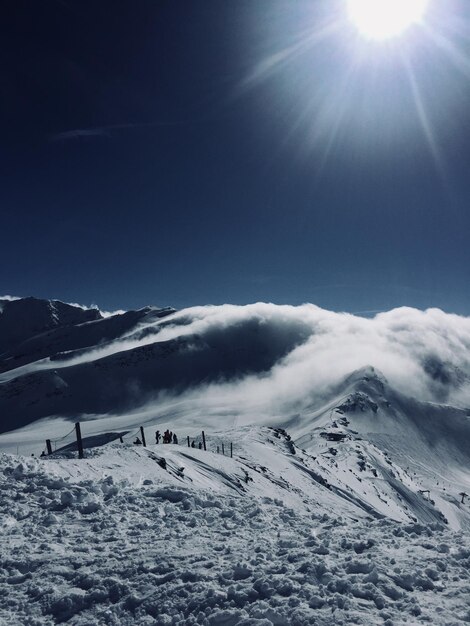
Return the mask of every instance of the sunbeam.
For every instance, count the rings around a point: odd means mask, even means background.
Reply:
[[[300,36],[296,42],[274,53],[260,61],[242,83],[242,88],[247,88],[260,82],[268,78],[274,73],[282,69],[296,58],[306,53],[310,49],[320,44],[325,40],[333,36],[338,31],[339,27],[337,23],[331,22],[312,32],[310,29]]]
[[[409,59],[403,56],[403,62],[409,82],[417,112],[418,118],[422,128],[423,133],[434,161],[434,163],[439,174],[444,178],[444,169],[440,154],[438,145],[422,98],[417,80]]]
[[[454,64],[454,66],[468,78],[470,78],[470,58],[463,53],[447,38],[432,28],[424,24],[424,30],[427,35],[432,41],[434,45],[442,50]]]
[[[289,126],[282,144],[296,144],[297,152],[306,158],[314,152],[317,156],[314,167],[321,173],[331,154],[342,144],[362,157],[374,158],[379,153],[407,145],[418,151],[425,145],[440,175],[444,176],[445,168],[438,141],[439,129],[433,127],[452,101],[462,97],[455,88],[444,86],[429,99],[429,92],[421,88],[421,78],[429,79],[438,61],[451,63],[470,78],[470,57],[452,30],[453,19],[446,20],[445,7],[440,5],[438,14],[436,0],[335,0],[329,3],[320,1],[310,12],[311,27],[306,30],[303,22],[303,33],[289,42],[289,36],[279,31],[278,39],[270,42],[271,51],[260,58],[240,85],[238,95],[269,81],[274,91],[278,93],[277,114],[284,110]]]

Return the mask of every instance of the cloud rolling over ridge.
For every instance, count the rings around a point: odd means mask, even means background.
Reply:
[[[168,324],[161,337],[170,338],[181,332],[178,321],[185,319],[183,334],[203,333],[218,326],[225,329],[227,344],[236,350],[236,342],[231,340],[233,329],[247,319],[256,318],[263,324],[284,333],[289,326],[303,325],[307,337],[273,365],[268,374],[250,374],[232,382],[213,384],[188,393],[195,402],[243,412],[257,411],[281,413],[288,407],[301,407],[320,399],[354,370],[371,365],[380,370],[396,389],[419,400],[455,403],[461,405],[470,404],[470,319],[445,313],[437,309],[422,311],[405,307],[377,315],[370,320],[348,314],[329,312],[312,305],[295,307],[270,305],[261,303],[243,307],[223,306],[188,309],[177,314],[163,324]]]
[[[127,414],[188,416],[199,422],[210,416],[235,422],[274,421],[322,403],[351,372],[370,365],[381,371],[396,390],[417,400],[451,404],[462,407],[470,406],[470,319],[432,309],[424,311],[408,308],[396,309],[367,319],[350,314],[330,312],[310,304],[295,307],[257,303],[245,306],[226,305],[193,307],[159,317],[154,309],[142,310],[135,318],[135,324],[109,340],[96,343],[84,349],[51,355],[51,360],[28,364],[22,369],[7,371],[0,386],[0,407],[9,414],[16,413],[25,423],[53,415],[68,417]],[[106,328],[125,321],[125,315],[93,323],[94,327],[107,324]],[[8,399],[19,387],[24,393],[14,407]],[[37,398],[30,398],[32,380]]]

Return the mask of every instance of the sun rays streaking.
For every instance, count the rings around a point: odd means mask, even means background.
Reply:
[[[432,41],[434,45],[442,50],[453,63],[454,66],[468,78],[470,78],[470,57],[462,52],[454,45],[450,39],[424,23],[423,29],[426,34]]]
[[[320,44],[325,40],[332,36],[339,30],[339,26],[337,22],[331,22],[323,26],[315,31],[307,30],[301,35],[295,43],[280,50],[261,60],[252,70],[243,81],[240,87],[241,89],[248,88],[266,79],[270,76],[289,64],[295,58],[304,54],[309,50]]]
[[[284,148],[294,143],[301,159],[315,154],[313,168],[320,172],[328,161],[332,152],[343,144],[362,158],[374,158],[383,151],[424,146],[441,177],[445,177],[446,167],[439,140],[444,112],[454,106],[463,106],[463,94],[448,81],[444,71],[440,71],[433,98],[429,86],[435,75],[435,61],[452,66],[470,79],[470,54],[463,42],[470,34],[470,21],[466,21],[466,38],[462,36],[462,15],[449,15],[458,5],[445,4],[442,0],[421,1],[419,7],[428,9],[421,17],[416,13],[400,37],[396,31],[387,41],[362,36],[351,20],[348,11],[351,6],[349,0],[319,0],[311,10],[311,27],[306,29],[304,20],[299,20],[300,34],[293,40],[280,31],[278,38],[269,42],[270,52],[261,56],[238,86],[238,96],[269,82],[276,101],[277,115],[286,117]]]
[[[438,144],[425,107],[424,100],[421,94],[419,85],[412,66],[409,60],[406,56],[402,56],[403,65],[407,75],[416,108],[417,115],[435,165],[438,173],[441,177],[445,177],[445,170]]]

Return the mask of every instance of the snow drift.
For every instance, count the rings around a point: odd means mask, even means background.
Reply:
[[[177,446],[138,447],[111,443],[82,461],[57,457],[40,460],[0,455],[0,598],[0,623],[45,626],[55,624],[127,626],[154,624],[161,626],[285,626],[375,624],[460,624],[469,622],[468,585],[470,546],[468,535],[448,531],[431,503],[415,492],[410,478],[395,495],[377,482],[376,502],[402,522],[397,525],[377,510],[373,515],[358,501],[355,489],[340,486],[334,460],[301,452],[280,430],[248,428],[238,431],[235,458]],[[388,472],[399,471],[392,463]]]

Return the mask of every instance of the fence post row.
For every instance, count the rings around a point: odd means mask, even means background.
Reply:
[[[75,427],[77,442],[78,454],[80,459],[84,458],[84,452],[82,440],[80,422],[75,423]],[[51,442],[51,440],[47,438],[46,442],[47,454],[50,455],[53,453]],[[144,429],[141,425],[140,430],[142,441],[143,446],[146,447],[146,442]],[[202,431],[202,437],[203,447],[204,451],[207,451],[205,433],[206,432]],[[230,457],[233,458],[233,445],[231,441],[230,446]],[[188,447],[191,447],[190,441],[190,437],[188,434],[187,439],[187,443]],[[225,455],[225,450],[224,443],[222,443],[222,454]],[[120,434],[119,439],[121,443],[124,443],[122,436]],[[218,454],[220,449],[217,445],[217,452]]]
[[[84,454],[82,441],[80,424],[78,421],[75,425],[76,435],[77,439],[77,443],[79,458],[82,459],[84,458]]]

